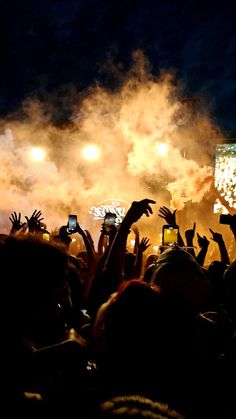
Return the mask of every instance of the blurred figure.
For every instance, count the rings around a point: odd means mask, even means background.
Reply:
[[[151,280],[151,286],[160,288],[163,294],[168,298],[173,299],[192,313],[198,312],[207,303],[209,284],[205,273],[193,256],[178,246],[173,246],[166,250],[161,254],[156,262],[154,271]]]
[[[184,417],[178,412],[166,404],[162,403],[158,401],[154,401],[148,398],[137,395],[128,395],[126,396],[115,397],[102,403],[99,410],[97,419],[102,419],[121,418],[126,419],[131,418],[142,419],[184,419]]]

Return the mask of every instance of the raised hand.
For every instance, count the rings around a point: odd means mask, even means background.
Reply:
[[[81,227],[77,221],[75,232],[77,232],[81,235],[85,234],[84,233],[83,229]]]
[[[191,229],[189,229],[185,231],[185,235],[187,243],[188,245],[188,243],[192,243],[195,233],[196,225],[196,224],[194,221],[193,228]]]
[[[197,234],[198,244],[200,248],[204,248],[208,246],[210,242],[209,241],[205,235],[204,236],[200,236],[198,232]]]
[[[219,244],[220,243],[222,243],[223,239],[223,238],[222,234],[218,233],[219,232],[214,232],[213,230],[209,228],[209,232],[210,231],[212,235],[211,240],[212,240]]]
[[[9,217],[10,222],[11,220],[12,225],[11,229],[10,234],[14,234],[18,231],[20,230],[25,226],[26,222],[21,222],[21,215],[20,211],[17,217],[17,213],[14,211],[15,212],[11,213],[11,217]]]
[[[68,232],[68,225],[64,226],[61,226],[59,230],[59,240],[63,243],[66,248],[69,248],[69,244],[70,244],[72,240],[69,236],[71,233]]]
[[[156,201],[149,199],[144,199],[140,201],[133,201],[133,202],[126,215],[125,219],[131,224],[139,220],[143,214],[147,214],[146,215],[148,218],[150,214],[153,214],[153,211],[150,205],[150,204],[154,204],[157,202]]]
[[[136,255],[138,251],[138,249],[140,242],[140,237],[139,230],[137,226],[138,225],[133,224],[131,227],[131,229],[134,233],[135,237],[134,244],[133,253]]]
[[[151,244],[150,242],[149,244],[149,238],[147,237],[143,237],[138,247],[140,251],[144,252]]]
[[[197,233],[198,244],[200,248],[200,250],[197,256],[196,257],[197,262],[202,266],[204,266],[204,264],[206,256],[208,249],[209,243],[210,243],[206,236],[201,236]]]
[[[167,224],[172,225],[176,225],[176,211],[178,210],[174,210],[172,213],[167,207],[163,206],[159,208],[159,211],[158,216],[162,218],[166,221]]]
[[[41,221],[45,218],[40,218],[42,214],[41,210],[37,211],[37,208],[33,213],[29,219],[26,215],[25,218],[26,218],[30,234],[31,233],[35,233],[41,231]]]
[[[218,245],[221,257],[221,261],[227,264],[230,264],[230,261],[227,249],[225,245],[225,243],[222,234],[218,233],[219,232],[214,232],[213,230],[209,228],[210,233],[211,231],[212,236],[211,240],[215,241]]]
[[[87,236],[87,238],[89,242],[91,247],[92,247],[94,253],[95,251],[94,243],[91,233],[86,229],[84,230]]]

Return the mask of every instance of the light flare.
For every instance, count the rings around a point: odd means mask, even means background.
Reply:
[[[146,72],[145,60],[136,56],[134,64],[122,85],[112,91],[95,84],[80,96],[76,92],[67,98],[71,116],[69,124],[52,124],[51,115],[61,116],[57,101],[53,109],[53,97],[45,104],[30,98],[24,105],[24,119],[8,119],[1,121],[0,144],[0,153],[1,163],[4,170],[0,171],[1,201],[0,210],[7,214],[5,223],[8,228],[8,214],[15,208],[16,202],[19,210],[30,216],[32,209],[40,207],[49,227],[55,228],[65,224],[69,213],[76,207],[81,221],[97,237],[101,221],[96,221],[88,208],[93,208],[97,218],[99,204],[111,196],[127,201],[127,208],[132,202],[146,197],[156,200],[157,205],[172,205],[173,209],[183,209],[187,203],[201,202],[212,183],[212,170],[215,145],[224,142],[223,136],[203,107],[197,112],[188,112],[188,103],[183,104],[180,99],[184,93],[173,73],[164,71],[157,76]],[[154,217],[144,217],[140,221],[140,226],[149,227],[153,224],[155,243],[157,234]],[[43,163],[43,152],[30,155],[31,147],[42,144],[48,155]],[[164,143],[168,145],[168,158],[157,154],[155,146]],[[210,213],[206,204],[207,220]],[[116,213],[122,220],[123,214]],[[205,214],[201,210],[200,219]]]
[[[164,156],[168,154],[169,147],[168,146],[166,143],[157,143],[155,149],[156,153],[161,156]]]
[[[46,156],[46,153],[44,149],[40,147],[33,147],[32,149],[31,147],[30,154],[31,160],[38,162],[44,161]]]
[[[100,154],[100,149],[95,145],[88,145],[84,147],[82,153],[84,159],[90,161],[95,161],[99,159],[101,152]]]

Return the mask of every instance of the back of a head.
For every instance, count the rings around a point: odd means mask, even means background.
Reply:
[[[84,251],[80,251],[77,255],[77,258],[81,259],[83,262],[87,264],[88,262],[88,256],[87,251],[83,250]]]
[[[157,264],[153,263],[151,264],[145,269],[142,279],[144,282],[149,284],[152,278],[153,272],[155,271],[156,265]]]
[[[208,277],[211,282],[214,283],[219,282],[224,279],[223,278],[224,273],[228,266],[225,262],[215,260],[211,262],[207,270]]]
[[[147,268],[158,260],[158,255],[154,254],[149,254],[146,258],[144,264],[144,270],[148,269]]]
[[[50,243],[33,236],[19,237],[9,237],[5,241],[1,255],[1,271],[3,282],[8,304],[7,311],[9,313],[8,320],[12,319],[10,324],[18,329],[19,333],[29,333],[37,334],[37,326],[42,325],[45,331],[50,325],[51,320],[57,324],[64,306],[70,303],[67,288],[67,276],[68,258],[66,253],[60,248]]]
[[[157,292],[140,280],[131,280],[123,283],[113,299],[109,301],[104,311],[99,313],[97,319],[97,323],[99,327],[96,332],[98,337],[98,345],[101,350],[101,356],[103,363],[112,372],[114,380],[115,372],[120,376],[125,372],[127,381],[128,376],[132,376],[131,371],[135,371],[135,375],[140,374],[140,370],[145,371],[149,374],[149,368],[153,358],[156,354],[155,335],[155,331],[158,327],[160,316],[160,296]]]
[[[162,293],[167,296],[194,309],[197,309],[206,303],[208,295],[208,283],[206,275],[204,271],[191,254],[190,254],[178,246],[174,246],[166,250],[161,254],[156,262],[156,266],[152,275],[151,282],[151,286],[156,286],[161,289]]]
[[[99,419],[121,418],[126,419],[130,418],[143,419],[141,418],[150,419],[183,419],[184,417],[178,412],[167,405],[157,401],[153,401],[150,399],[137,395],[130,395],[126,396],[115,397],[101,404],[100,409],[98,416]]]

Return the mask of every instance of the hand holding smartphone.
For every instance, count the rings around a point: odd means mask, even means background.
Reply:
[[[171,246],[175,244],[178,244],[178,240],[179,228],[177,225],[163,225],[162,232],[162,245],[163,247],[167,247]]]
[[[68,231],[69,233],[73,233],[76,232],[77,228],[77,215],[73,215],[71,213],[68,217]]]
[[[236,226],[236,214],[233,215],[229,214],[221,214],[219,220],[220,224],[225,224],[231,226]]]
[[[115,225],[116,218],[116,214],[114,213],[107,212],[105,215],[104,220],[104,225],[107,226]]]
[[[110,236],[109,235],[116,230],[116,215],[115,213],[107,212],[105,215],[103,224],[102,225],[102,230],[103,234]]]

